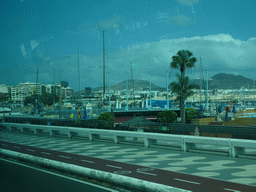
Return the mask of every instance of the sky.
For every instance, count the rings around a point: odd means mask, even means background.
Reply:
[[[0,5],[0,84],[14,86],[24,82],[36,82],[36,72],[38,67],[38,82],[45,84],[56,84],[65,79],[76,92],[79,88],[79,75],[81,90],[88,86],[93,88],[103,86],[103,30],[104,36],[106,75],[106,85],[113,85],[131,78],[131,67],[133,72],[133,79],[147,80],[151,78],[151,82],[161,87],[166,87],[167,73],[169,82],[176,81],[175,73],[179,73],[179,70],[170,69],[170,63],[179,50],[190,50],[197,59],[195,68],[186,70],[186,74],[191,79],[196,79],[200,77],[200,71],[201,65],[206,79],[206,69],[210,78],[218,73],[225,73],[244,76],[249,78],[256,79],[256,1],[244,0],[225,1],[221,0],[132,0],[128,1],[120,0],[96,0],[92,1],[76,0],[50,0],[46,1],[38,0],[1,0]],[[77,71],[79,62],[80,73]]]

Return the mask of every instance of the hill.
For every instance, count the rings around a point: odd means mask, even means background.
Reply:
[[[209,89],[241,89],[242,87],[247,88],[254,88],[254,80],[240,75],[236,75],[223,73],[218,73],[211,78],[209,79],[208,84]],[[191,83],[194,83],[200,86],[200,79],[195,79],[191,80]],[[203,81],[201,87],[202,85],[202,90],[205,85],[206,88],[206,81]]]
[[[254,88],[254,80],[240,75],[236,75],[223,73],[217,73],[219,74],[215,74],[212,78],[210,78],[208,82],[208,86],[209,90],[216,89],[241,89],[242,87],[247,88]],[[145,90],[149,90],[149,81],[141,80],[134,80],[134,86],[135,90],[141,90],[141,91]],[[126,81],[123,81],[115,85],[110,86],[110,89],[115,91],[118,90],[122,90],[126,89]],[[202,82],[201,87],[202,89],[206,88],[206,81],[203,81],[199,79],[194,79],[190,80],[191,85],[192,84],[196,84],[200,87],[200,82]],[[166,91],[166,88],[163,88],[156,85],[152,83],[151,86],[151,90],[154,91]],[[102,91],[103,87],[100,87],[92,89],[92,92],[95,92]],[[133,88],[132,84],[132,80],[128,80],[128,89],[132,89]],[[78,95],[78,92],[75,92],[73,96]],[[106,85],[106,91],[108,91],[108,87]],[[80,91],[83,95],[84,91],[84,90]]]
[[[145,91],[149,90],[149,81],[143,80],[134,80],[134,87],[135,91],[138,90]],[[123,81],[115,85],[111,85],[110,88],[110,89],[115,91],[119,90],[123,90],[126,89],[126,81]],[[167,88],[162,88],[152,83],[151,84],[151,90],[154,91],[165,91],[166,89]],[[92,92],[96,92],[104,90],[103,89],[103,87],[92,88]],[[128,80],[128,88],[129,90],[133,88],[132,80]],[[75,91],[74,96],[78,96],[78,92],[76,92]],[[106,92],[108,92],[108,86],[106,86]],[[84,90],[81,90],[81,94],[85,93],[84,92]]]

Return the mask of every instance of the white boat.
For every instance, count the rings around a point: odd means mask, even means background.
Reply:
[[[22,113],[18,112],[13,112],[12,109],[8,108],[6,108],[0,107],[0,116],[4,116],[15,115],[24,115]]]

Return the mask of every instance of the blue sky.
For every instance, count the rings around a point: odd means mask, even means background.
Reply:
[[[232,2],[220,0],[135,0],[126,1],[122,0],[87,1],[79,0],[70,1],[66,0],[49,1],[33,0],[19,0],[14,1],[2,0],[0,4],[0,67],[0,83],[12,86],[28,81],[36,82],[36,68],[39,67],[39,82],[46,84],[53,83],[53,71],[55,67],[55,83],[59,82],[59,72],[61,68],[61,78],[68,81],[71,87],[78,91],[78,81],[77,48],[79,48],[81,88],[102,86],[102,45],[103,39],[102,31],[105,31],[105,40],[107,75],[106,82],[112,85],[131,77],[130,62],[133,66],[134,79],[149,80],[149,69],[151,73],[152,82],[162,87],[166,87],[166,69],[170,75],[170,81],[174,81],[176,71],[170,69],[169,65],[172,56],[182,49],[190,50],[198,60],[195,70],[188,70],[187,75],[192,79],[199,77],[200,61],[201,57],[204,70],[208,69],[209,77],[221,72],[230,73],[256,79],[255,71],[256,49],[256,2],[248,0],[236,0]]]

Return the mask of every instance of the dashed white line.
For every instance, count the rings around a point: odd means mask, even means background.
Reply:
[[[59,155],[57,156],[65,158],[70,159],[71,157]]]
[[[111,165],[106,165],[106,166],[115,168],[120,169],[122,169],[122,167],[119,167]]]
[[[176,180],[190,183],[195,184],[196,184],[200,185],[201,183],[191,181],[179,179],[178,178],[174,178],[174,180]]]
[[[25,149],[29,151],[35,152],[35,150],[29,149]]]
[[[148,173],[146,172],[136,171],[136,172],[149,175],[156,176],[158,175],[156,174]]]
[[[43,152],[40,153],[44,154],[51,155],[51,153]]]
[[[9,145],[3,144],[1,145],[6,146],[7,146]]]
[[[240,191],[231,189],[225,188],[222,189],[235,192],[242,192]]]
[[[89,163],[96,163],[91,161],[86,160],[79,160],[81,161]]]
[[[21,148],[17,146],[16,146],[12,146],[15,148]]]

